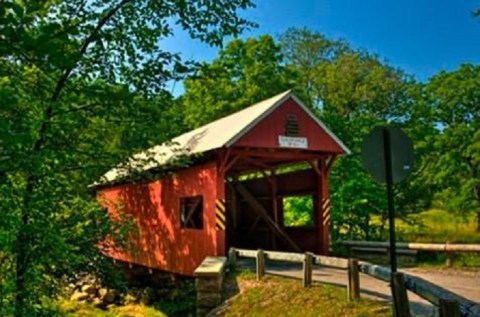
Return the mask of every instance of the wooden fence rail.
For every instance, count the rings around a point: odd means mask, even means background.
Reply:
[[[399,317],[410,316],[409,309],[408,298],[406,292],[408,290],[420,296],[439,308],[441,317],[450,317],[454,316],[471,317],[480,317],[480,304],[467,299],[430,282],[420,278],[403,273],[399,273],[393,278],[389,268],[354,259],[349,259],[317,255],[308,252],[304,254],[296,253],[258,250],[251,250],[232,248],[229,251],[229,257],[230,267],[234,268],[238,257],[252,258],[256,259],[256,269],[257,279],[261,279],[265,274],[265,260],[298,263],[303,263],[302,283],[306,288],[312,284],[312,273],[314,264],[322,266],[326,266],[346,270],[348,275],[347,293],[349,300],[357,300],[360,296],[360,285],[359,272],[366,274],[389,283],[393,281],[399,285],[394,295],[395,305],[401,305],[396,308],[399,313]]]

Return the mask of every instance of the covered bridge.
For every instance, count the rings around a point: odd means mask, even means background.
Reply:
[[[327,255],[329,246],[330,205],[328,179],[330,170],[337,155],[349,152],[343,143],[292,93],[287,91],[175,138],[171,141],[135,155],[125,163],[107,172],[96,185],[97,197],[113,216],[122,213],[132,216],[137,230],[131,233],[128,247],[121,248],[110,245],[105,252],[114,259],[189,276],[207,255],[225,255],[229,246],[292,251],[309,251]],[[293,197],[303,197],[305,204],[312,210],[304,216],[312,218],[303,225],[299,226],[286,222],[287,206]],[[162,176],[150,180],[132,181],[130,175],[136,173],[154,175],[162,170]],[[178,164],[181,157],[189,157],[186,165]],[[165,175],[165,170],[174,171]]]

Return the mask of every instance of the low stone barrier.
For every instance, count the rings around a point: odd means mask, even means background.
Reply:
[[[194,272],[197,297],[197,308],[196,315],[199,317],[204,316],[214,308],[220,304],[222,300],[222,286],[225,275],[225,270],[227,262],[227,257],[218,257],[208,256]]]

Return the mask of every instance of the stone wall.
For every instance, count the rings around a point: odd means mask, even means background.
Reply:
[[[197,317],[205,316],[209,312],[220,304],[222,300],[222,286],[225,275],[225,270],[227,262],[227,257],[214,257],[210,256],[205,258],[201,265],[194,272],[197,296]]]

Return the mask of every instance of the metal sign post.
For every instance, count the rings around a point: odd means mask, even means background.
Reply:
[[[391,275],[391,279],[392,296],[395,300],[395,293],[393,279],[393,275],[397,270],[396,238],[395,237],[395,216],[394,201],[393,184],[401,181],[407,177],[410,173],[414,163],[413,144],[406,134],[401,129],[393,127],[375,127],[364,140],[362,146],[362,163],[364,168],[379,182],[386,183],[387,193],[389,224],[389,235]],[[395,316],[398,316],[398,303],[394,301]]]
[[[383,134],[384,148],[385,166],[385,170],[387,190],[388,211],[389,215],[389,227],[390,249],[390,261],[392,276],[397,270],[396,238],[395,235],[395,216],[393,188],[392,169],[391,147],[390,134],[389,130],[385,128],[382,129]]]

